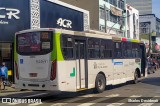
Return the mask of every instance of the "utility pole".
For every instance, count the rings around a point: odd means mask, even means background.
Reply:
[[[107,21],[106,17],[107,19],[106,9],[106,5],[104,3],[104,11],[105,17],[104,15],[105,20],[104,18],[105,24],[105,33],[107,33]]]
[[[149,31],[149,47],[147,55],[148,57],[150,55],[151,45],[151,22],[147,22],[149,26],[148,25]]]

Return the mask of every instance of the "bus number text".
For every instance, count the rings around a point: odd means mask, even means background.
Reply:
[[[36,60],[36,64],[37,63],[45,64],[48,63],[48,60],[43,60],[45,59],[41,60]]]

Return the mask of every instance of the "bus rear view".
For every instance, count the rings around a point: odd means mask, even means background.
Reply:
[[[56,70],[56,60],[55,56],[52,57],[54,49],[55,49],[53,46],[53,36],[54,32],[52,31],[45,30],[41,31],[33,31],[29,30],[31,31],[23,31],[16,34],[15,41],[14,59],[15,71],[15,80],[16,88],[22,89],[41,90],[57,90]]]

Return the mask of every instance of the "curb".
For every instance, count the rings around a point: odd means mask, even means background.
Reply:
[[[18,92],[18,90],[14,89],[16,88],[11,86],[11,87],[6,86],[5,90],[0,90],[0,93],[4,93],[13,92]]]

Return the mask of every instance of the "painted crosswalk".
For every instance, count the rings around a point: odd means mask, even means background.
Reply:
[[[85,103],[77,106],[90,106],[96,103],[98,103],[107,99],[114,97],[118,97],[120,95],[118,94],[111,94],[113,95],[106,96],[102,98],[97,99],[93,101],[91,102],[93,103]]]
[[[76,106],[90,106],[94,105],[101,104],[101,103],[106,106],[121,106],[125,105],[124,106],[128,104],[129,103],[133,103],[128,101],[130,100],[128,99],[133,99],[133,100],[135,99],[140,100],[144,98],[145,99],[149,98],[150,99],[157,100],[155,99],[160,99],[160,96],[146,97],[142,95],[134,95],[123,97],[123,95],[117,94],[112,94],[101,97],[96,97],[98,96],[94,94],[90,94],[88,95],[80,96],[72,98],[66,98],[54,101],[53,102],[55,103],[52,103],[52,101],[49,102],[50,104],[50,106],[62,106],[76,104]],[[140,102],[136,104],[138,105],[136,106],[153,106],[156,102],[147,103],[145,102]],[[42,103],[39,103],[27,104],[24,106],[45,106],[45,105],[47,102],[48,101],[43,102],[42,100]],[[7,105],[13,106],[14,105],[22,105],[18,103],[8,103]],[[114,103],[111,103],[113,99]],[[84,103],[83,101],[84,99]],[[3,106],[5,106],[4,104]],[[87,100],[89,101],[86,101]]]
[[[91,94],[89,95],[80,96],[80,97],[68,100],[64,101],[67,103],[56,103],[50,106],[63,106],[69,103],[73,103],[82,99],[82,98],[86,98],[93,97],[93,95]],[[57,102],[58,102],[58,101],[57,100]]]

